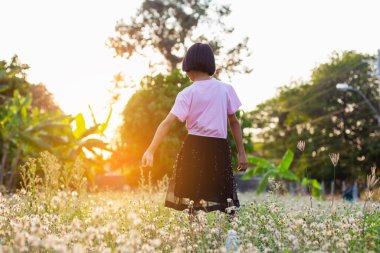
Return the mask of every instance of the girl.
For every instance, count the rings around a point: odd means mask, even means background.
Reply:
[[[188,133],[177,156],[165,201],[165,206],[178,210],[190,209],[190,211],[201,210],[208,212],[219,210],[230,214],[228,207],[240,206],[236,190],[236,183],[234,179],[231,163],[231,152],[227,140],[227,117],[238,151],[238,159],[239,163],[238,170],[243,171],[247,169],[247,160],[243,145],[241,129],[235,113],[241,105],[240,101],[232,86],[212,78],[215,71],[215,63],[213,51],[208,44],[196,43],[189,48],[182,63],[182,69],[193,82],[190,86],[179,92],[171,111],[159,126],[150,145],[142,157],[142,167],[153,166],[153,157],[155,152],[174,120],[185,121]]]

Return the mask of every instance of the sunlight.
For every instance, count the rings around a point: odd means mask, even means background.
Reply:
[[[380,64],[380,38],[378,30],[380,2],[371,0],[253,0],[143,0],[129,1],[57,0],[17,0],[1,2],[0,78],[0,252],[343,252],[380,252],[380,173],[380,110],[379,106]]]

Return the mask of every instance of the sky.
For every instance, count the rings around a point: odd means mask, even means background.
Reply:
[[[98,121],[105,120],[109,109],[108,103],[111,96],[109,89],[113,86],[112,81],[114,75],[119,72],[137,80],[149,72],[148,64],[149,60],[136,57],[129,60],[114,57],[114,51],[105,45],[107,38],[116,34],[114,28],[117,21],[121,19],[128,21],[136,12],[142,1],[112,0],[105,1],[93,0],[11,0],[0,0],[1,11],[0,20],[1,25],[0,36],[0,60],[9,60],[16,53],[22,62],[29,65],[28,80],[33,83],[44,83],[53,94],[60,107],[68,114],[84,113],[86,119],[90,119],[88,104],[92,106]],[[235,28],[234,34],[225,42],[228,46],[232,41],[246,36],[250,37],[249,46],[253,54],[244,64],[253,68],[252,73],[236,75],[230,80],[243,104],[242,109],[248,111],[254,109],[256,105],[276,95],[277,88],[296,80],[308,80],[313,68],[326,61],[334,51],[353,50],[363,53],[376,54],[380,46],[379,23],[380,1],[372,0],[268,0],[264,1],[256,0],[215,0],[216,3],[231,3],[232,13],[225,23]],[[124,91],[120,101],[115,105],[110,127],[107,131],[107,137],[111,138],[116,127],[121,121],[121,112],[134,90],[129,89]]]

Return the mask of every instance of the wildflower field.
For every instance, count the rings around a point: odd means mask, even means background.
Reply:
[[[167,183],[167,179],[156,186],[142,185],[136,191],[90,193],[83,191],[60,190],[43,192],[37,192],[22,190],[14,194],[1,194],[0,199],[0,252],[226,252],[226,234],[233,229],[238,235],[238,252],[380,252],[380,203],[366,202],[366,210],[362,201],[353,203],[335,199],[335,207],[332,213],[331,201],[314,199],[313,208],[309,205],[309,197],[303,196],[278,195],[274,193],[258,195],[254,192],[240,193],[241,206],[236,217],[229,219],[225,213],[217,212],[207,213],[200,211],[189,221],[186,210],[181,212],[163,207]]]

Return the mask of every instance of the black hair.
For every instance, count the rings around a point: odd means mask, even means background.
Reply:
[[[186,53],[182,63],[182,70],[186,72],[190,71],[191,70],[199,71],[207,73],[211,76],[215,73],[215,61],[213,52],[211,48],[208,44],[198,43],[196,43],[190,47]]]

